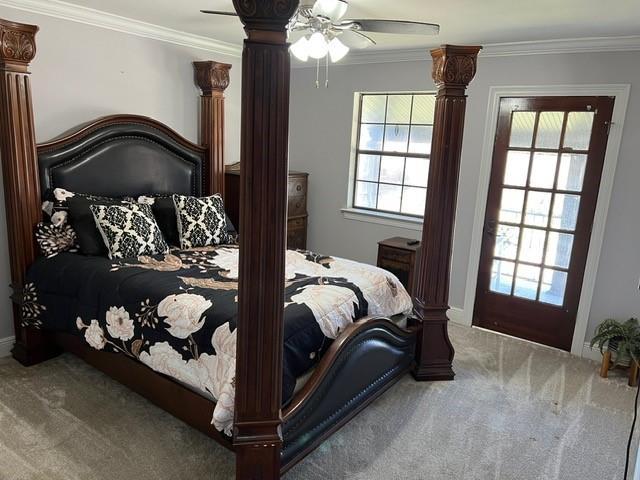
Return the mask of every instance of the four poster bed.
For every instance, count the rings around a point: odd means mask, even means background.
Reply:
[[[95,196],[175,195],[187,198],[224,194],[224,92],[229,82],[229,65],[216,62],[194,62],[196,84],[201,88],[200,146],[192,143],[158,121],[134,115],[115,115],[99,119],[59,139],[36,146],[28,67],[35,54],[35,26],[0,20],[0,95],[0,138],[11,265],[16,339],[13,356],[24,365],[33,365],[68,350],[235,452],[238,479],[276,479],[410,370],[416,380],[452,380],[453,349],[447,336],[448,283],[465,105],[465,89],[474,76],[479,47],[444,46],[433,51],[433,77],[438,88],[425,220],[412,314],[389,319],[375,312],[407,313],[406,294],[393,276],[354,262],[285,249],[289,81],[290,61],[286,41],[286,25],[299,4],[296,0],[233,1],[248,34],[243,50],[240,248],[231,244],[199,250],[166,250],[164,256],[127,259],[91,257],[65,252],[46,259],[38,258],[33,229],[42,220],[41,203],[47,192],[78,192]],[[337,326],[329,320],[344,319],[344,309],[331,310],[323,325],[309,299],[298,304],[296,298],[307,288],[320,288],[318,296],[338,291],[347,296],[348,321]],[[212,407],[227,401],[221,428],[211,420]],[[205,362],[227,354],[231,360],[225,366]],[[99,323],[92,313],[104,307],[107,324]],[[208,388],[208,381],[219,376],[232,381]],[[292,331],[304,329],[307,334],[294,344]],[[47,316],[58,320],[54,327],[40,319]],[[198,342],[200,332],[216,347]],[[178,309],[175,302],[189,298],[188,305]],[[166,327],[174,337],[158,337]],[[306,381],[293,386],[304,371]]]

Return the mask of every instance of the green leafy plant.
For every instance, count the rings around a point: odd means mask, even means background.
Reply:
[[[624,322],[620,322],[614,319],[608,319],[602,322],[597,328],[594,336],[591,341],[590,346],[597,345],[601,353],[604,353],[605,346],[615,354],[614,362],[613,366],[616,366],[622,359],[629,358],[637,364],[640,357],[640,326],[637,318],[630,318]]]

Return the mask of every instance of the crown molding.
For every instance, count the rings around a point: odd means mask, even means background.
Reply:
[[[241,46],[197,35],[160,26],[94,9],[57,0],[0,0],[0,5],[28,12],[76,22],[84,24],[170,43],[234,57],[241,57]]]
[[[640,34],[632,36],[604,37],[594,37],[574,39],[563,39],[506,43],[485,44],[480,52],[479,57],[498,57],[532,55],[551,54],[639,51],[640,51]],[[345,65],[410,62],[431,60],[429,53],[429,49],[434,47],[426,47],[418,49],[373,50],[352,51],[336,66]],[[293,62],[293,68],[308,68],[315,67],[315,63],[304,63],[297,60]]]

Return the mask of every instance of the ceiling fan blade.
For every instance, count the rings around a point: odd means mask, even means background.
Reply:
[[[209,10],[200,10],[201,13],[208,14],[218,15],[227,16],[237,16],[236,12],[217,11]]]
[[[339,38],[347,47],[355,49],[364,49],[377,44],[373,39],[362,33],[358,31],[354,30],[344,30],[339,33]]]
[[[439,33],[440,27],[438,24],[420,22],[391,20],[365,19],[350,19],[342,22],[342,25],[351,23],[359,30],[367,32],[381,33],[398,34],[427,35],[435,35]]]

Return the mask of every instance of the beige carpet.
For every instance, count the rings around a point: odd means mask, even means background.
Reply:
[[[455,382],[417,383],[407,376],[284,477],[291,480],[338,479],[522,479],[586,480],[621,479],[628,429],[631,421],[634,392],[620,376],[607,380],[597,376],[597,364],[546,348],[485,332],[451,325],[451,336],[457,351],[455,366],[457,374]],[[233,478],[233,457],[228,451],[72,356],[68,354],[27,370],[9,358],[0,359],[0,479],[58,480],[129,479],[143,480],[220,479]]]

